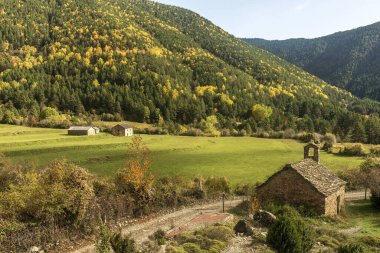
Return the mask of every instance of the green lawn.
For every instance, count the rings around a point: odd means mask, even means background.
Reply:
[[[368,235],[373,236],[380,237],[380,211],[372,206],[370,201],[366,201],[362,200],[363,201],[354,201],[346,203],[346,209],[347,217],[352,225],[360,228],[360,232],[356,235]]]
[[[143,135],[143,140],[152,152],[153,170],[157,176],[178,175],[189,177],[214,175],[227,177],[234,183],[244,182],[253,183],[264,180],[270,175],[279,169],[285,164],[299,160],[303,158],[303,144],[293,140],[285,140],[263,139],[244,137],[211,138],[201,137],[155,136]],[[42,166],[57,158],[65,158],[100,175],[112,175],[122,166],[125,159],[125,154],[130,137],[116,137],[103,133],[96,136],[68,136],[65,130],[31,128],[18,126],[0,125],[0,152],[4,152],[9,157],[18,161],[27,161]],[[343,157],[322,152],[320,161],[334,171],[342,170],[347,168],[356,166],[361,163],[362,159],[354,157]]]

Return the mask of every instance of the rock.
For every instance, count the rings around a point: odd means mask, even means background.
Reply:
[[[263,210],[258,210],[255,214],[253,218],[253,220],[257,222],[261,225],[265,227],[268,227],[272,225],[277,219],[277,217],[273,214],[267,211]]]
[[[253,234],[253,228],[249,225],[248,221],[244,220],[239,220],[235,226],[234,229],[235,233],[239,235],[239,234],[243,234],[244,235],[249,236]]]
[[[34,246],[30,248],[28,252],[29,253],[44,253],[44,249],[43,251],[40,247]]]

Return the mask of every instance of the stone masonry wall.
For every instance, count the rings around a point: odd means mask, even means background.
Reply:
[[[337,197],[340,196],[340,209],[341,211],[344,207],[345,195],[345,186],[342,186],[337,192],[325,198],[325,215],[330,216],[334,216],[338,214],[337,211]]]
[[[283,170],[271,178],[266,184],[262,186],[257,189],[257,194],[260,201],[262,203],[273,201],[281,203],[288,203],[295,206],[304,206],[312,209],[318,214],[325,215],[325,197],[320,193],[302,177],[296,172],[293,169],[289,168]]]

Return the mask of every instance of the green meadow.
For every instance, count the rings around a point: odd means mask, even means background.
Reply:
[[[157,177],[179,175],[190,178],[197,176],[225,176],[235,183],[254,183],[262,181],[286,164],[303,159],[303,144],[294,140],[263,139],[248,137],[232,137],[218,138],[142,135],[144,141],[152,153],[152,170]],[[131,137],[117,137],[104,133],[94,136],[68,136],[66,130],[33,128],[18,126],[0,125],[0,151],[15,161],[31,163],[38,167],[42,167],[55,159],[67,159],[83,167],[96,174],[103,176],[111,176],[119,169],[123,167],[126,157],[126,153]],[[334,172],[357,166],[362,162],[362,158],[340,156],[321,152],[321,162]]]

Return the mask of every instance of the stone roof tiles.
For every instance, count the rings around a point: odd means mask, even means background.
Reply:
[[[288,165],[284,168],[289,168],[289,167],[293,169],[301,176],[306,180],[312,184],[319,192],[326,196],[330,195],[336,191],[342,186],[346,184],[346,182],[342,180],[337,176],[329,171],[326,167],[319,163],[311,159],[304,159],[304,160]]]

